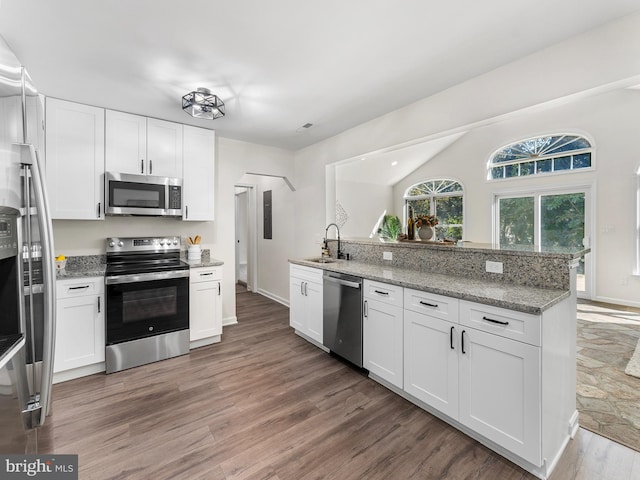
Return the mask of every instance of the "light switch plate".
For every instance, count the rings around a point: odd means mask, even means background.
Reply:
[[[486,261],[486,270],[487,272],[503,274],[503,262]]]
[[[392,252],[383,252],[383,260],[392,260]]]

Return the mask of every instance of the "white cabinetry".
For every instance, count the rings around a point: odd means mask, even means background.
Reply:
[[[290,267],[290,325],[300,334],[312,340],[321,346],[323,339],[323,270],[291,264]]]
[[[185,125],[184,129],[183,172],[183,220],[196,221],[214,221],[215,175],[215,131]]]
[[[370,373],[399,388],[403,388],[403,287],[365,280],[364,284],[363,355],[364,368],[368,369]]]
[[[99,220],[104,218],[103,198],[104,150],[104,109],[79,104],[51,98],[46,98],[46,176],[52,219],[68,219]]]
[[[112,172],[182,178],[183,153],[183,125],[175,123],[116,111],[106,110],[106,171]]]
[[[447,297],[409,289],[405,289],[404,334],[404,389],[408,393],[452,418],[458,418],[458,355],[460,330],[458,324],[458,300]]]
[[[192,268],[190,272],[190,296],[189,300],[190,314],[190,345],[192,349],[220,341],[222,332],[222,305],[221,296],[222,266],[210,267]]]
[[[104,370],[105,348],[105,318],[104,277],[81,278],[61,280],[57,281],[57,301],[56,314],[57,318],[55,347],[54,370],[54,381],[64,381]]]

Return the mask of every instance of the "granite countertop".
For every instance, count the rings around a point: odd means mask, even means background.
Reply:
[[[335,260],[329,263],[319,263],[303,259],[289,259],[290,263],[341,273],[349,274],[368,279],[461,299],[532,314],[539,314],[564,299],[570,296],[570,290],[547,289],[489,281],[449,275],[354,261],[350,260]]]
[[[189,260],[186,258],[181,258],[185,263],[189,264],[190,268],[210,267],[217,266],[221,266],[225,263],[223,261],[212,258],[203,255],[200,260]]]

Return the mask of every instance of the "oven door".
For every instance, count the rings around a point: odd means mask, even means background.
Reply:
[[[106,335],[106,344],[111,345],[136,339],[182,330],[189,328],[189,291],[188,270],[150,274],[113,276],[106,278],[107,302]]]

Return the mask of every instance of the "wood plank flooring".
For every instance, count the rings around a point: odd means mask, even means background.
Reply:
[[[221,479],[307,480],[318,479],[506,479],[521,480],[535,477],[451,427],[367,378],[361,373],[296,336],[288,325],[288,309],[258,294],[246,293],[238,295],[238,325],[225,327],[222,343],[194,350],[188,355],[109,375],[100,374],[55,385],[52,416],[39,435],[44,444],[41,453],[78,453],[81,480],[124,479]],[[585,479],[640,479],[640,454],[583,429],[566,451],[550,480]]]

